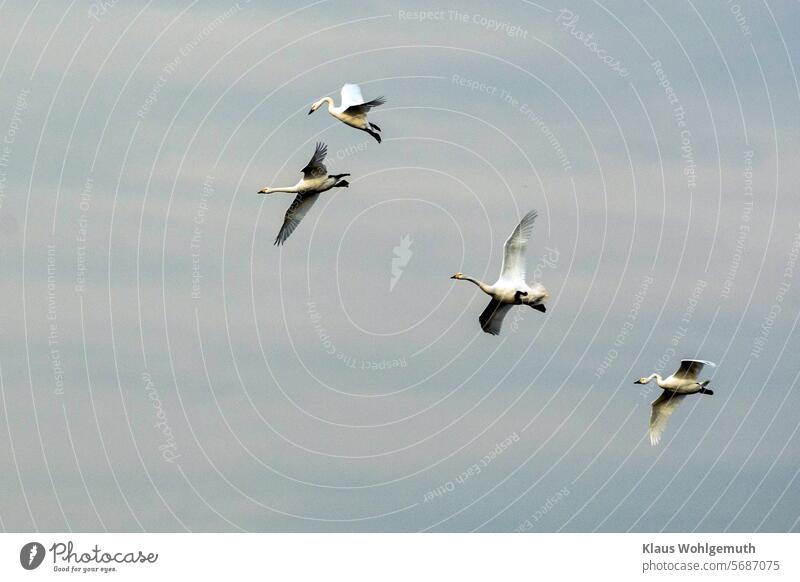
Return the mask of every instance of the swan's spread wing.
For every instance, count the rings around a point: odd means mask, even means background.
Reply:
[[[696,380],[705,365],[715,367],[714,363],[708,361],[698,360],[686,359],[681,361],[681,365],[677,372],[675,372],[674,376],[680,378],[688,380]]]
[[[353,105],[359,105],[364,103],[364,101],[360,88],[357,84],[345,84],[341,89],[341,102],[340,107],[343,109]]]
[[[386,102],[385,97],[379,97],[368,102],[352,105],[346,108],[345,113],[352,115],[357,115],[364,114],[371,110],[374,107],[380,106]]]
[[[318,142],[314,153],[311,159],[305,167],[301,171],[304,175],[304,179],[307,180],[321,177],[327,174],[327,170],[323,162],[327,153],[327,147],[323,142]]]
[[[285,214],[284,222],[274,242],[275,245],[282,245],[297,227],[302,219],[314,203],[318,197],[320,193],[313,193],[309,194],[298,194]]]
[[[537,212],[534,209],[525,215],[505,243],[504,248],[504,257],[500,280],[510,283],[524,283],[526,274],[525,257],[528,242],[531,236],[535,220],[537,216]]]
[[[503,319],[512,305],[506,303],[502,303],[494,299],[492,299],[487,307],[479,317],[480,324],[484,332],[494,335],[498,335],[501,329]]]
[[[651,445],[655,445],[659,443],[662,434],[666,426],[668,419],[675,409],[686,395],[665,391],[652,403],[652,409],[649,428],[649,434]]]

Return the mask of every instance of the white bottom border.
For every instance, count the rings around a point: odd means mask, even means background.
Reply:
[[[451,580],[464,581],[521,580],[549,580],[603,577],[617,581],[638,580],[800,580],[800,537],[796,534],[375,534],[177,534],[89,534],[0,534],[0,580],[49,579],[93,580],[172,580],[195,576],[204,579],[270,579],[283,580],[368,581]],[[41,563],[31,571],[23,567],[23,561]]]

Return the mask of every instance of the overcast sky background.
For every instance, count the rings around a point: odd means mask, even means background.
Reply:
[[[797,77],[800,6],[795,2],[465,2],[457,3],[320,1],[290,8],[279,2],[8,1],[0,7],[0,279],[0,527],[5,530],[216,531],[796,531],[800,529],[798,352],[800,216],[800,94]],[[456,270],[492,282],[499,272],[503,240],[531,207],[540,211],[527,262],[551,293],[547,314],[514,308],[498,338],[481,333],[477,319],[488,300],[476,287],[448,279]],[[646,440],[650,403],[657,394],[632,383],[655,370],[669,375],[684,356],[714,360],[713,397],[688,397],[674,413],[658,448]],[[350,188],[325,193],[282,249],[272,245],[292,195],[257,196],[261,187],[294,184],[319,139],[328,143],[330,173],[351,173]],[[367,98],[389,99],[369,117],[383,129],[383,144],[334,120],[323,110],[307,117],[310,103],[338,91],[343,82],[358,82]],[[404,236],[411,255],[392,288],[392,259]],[[416,11],[439,11],[422,21]]]

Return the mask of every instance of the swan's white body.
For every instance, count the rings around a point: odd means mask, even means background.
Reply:
[[[315,112],[321,105],[327,103],[329,114],[345,124],[368,133],[380,143],[381,139],[379,132],[381,131],[378,126],[368,121],[367,114],[371,109],[385,103],[385,99],[381,96],[368,102],[364,100],[359,86],[355,84],[345,84],[341,90],[341,101],[338,108],[331,97],[324,97],[312,104],[308,114]]]
[[[476,285],[485,293],[492,297],[491,301],[478,319],[484,332],[494,335],[499,334],[505,314],[515,305],[526,305],[542,312],[546,312],[545,303],[549,297],[547,290],[540,283],[536,282],[530,284],[525,281],[526,272],[525,257],[528,242],[530,238],[537,213],[534,209],[525,215],[505,243],[503,264],[499,279],[492,285],[488,285],[471,277],[467,277],[458,272],[452,276],[453,279],[470,281]]]
[[[281,192],[296,193],[297,195],[287,211],[281,228],[277,236],[274,244],[282,245],[295,229],[316,200],[319,194],[335,187],[346,187],[350,184],[342,178],[351,174],[328,175],[323,161],[327,153],[327,147],[324,143],[318,142],[312,158],[302,170],[303,178],[293,186],[270,188],[266,187],[259,191],[260,194],[269,194]]]
[[[662,378],[659,374],[655,373],[645,378],[641,378],[633,383],[640,384],[646,384],[655,378],[657,385],[665,391],[653,402],[649,428],[650,445],[657,445],[665,428],[669,417],[686,395],[697,393],[713,395],[713,391],[704,388],[711,381],[698,381],[697,377],[705,365],[716,367],[714,363],[708,361],[687,359],[681,361],[681,366],[674,374],[666,378]]]

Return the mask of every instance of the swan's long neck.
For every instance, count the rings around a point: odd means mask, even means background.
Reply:
[[[482,282],[474,278],[465,276],[462,276],[458,279],[469,281],[476,285],[484,292],[491,295],[491,290],[489,286]]]
[[[293,186],[291,187],[284,187],[268,188],[266,193],[270,194],[279,192],[292,193],[297,193],[297,186]]]
[[[657,384],[661,385],[663,382],[663,378],[657,373],[652,373],[647,379],[648,384],[651,380],[656,379]]]
[[[328,96],[322,98],[315,104],[317,108],[323,104],[323,103],[327,103],[329,112],[331,108],[335,108],[334,102],[332,98]]]

